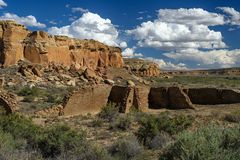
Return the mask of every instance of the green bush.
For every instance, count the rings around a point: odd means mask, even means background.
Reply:
[[[65,125],[58,125],[46,129],[43,134],[41,138],[38,142],[38,147],[44,157],[52,157],[52,158],[56,157],[62,153],[75,152],[83,147],[82,144],[85,140],[85,136],[84,132],[77,132],[69,127]]]
[[[5,151],[13,151],[15,148],[15,143],[14,139],[10,133],[6,133],[1,130],[0,131],[0,153],[3,153]]]
[[[143,152],[143,148],[139,143],[136,137],[134,136],[128,136],[126,137],[121,137],[112,145],[110,149],[110,153],[115,157],[119,158],[120,159],[129,160],[127,159],[132,159],[137,156]]]
[[[14,114],[16,115],[2,116],[0,118],[0,129],[5,132],[11,134],[14,138],[15,139],[25,139],[30,147],[35,148],[37,144],[36,144],[39,138],[39,135],[41,135],[41,128],[33,124],[31,120],[20,115]]]
[[[168,134],[164,132],[161,132],[153,138],[149,146],[151,149],[163,149],[169,145],[173,140],[171,136]]]
[[[176,160],[180,159],[185,160],[203,160],[201,159],[208,160],[216,159],[225,160],[236,160],[240,159],[240,142],[239,138],[240,134],[240,127],[223,129],[218,127],[208,126],[209,127],[199,128],[195,133],[189,132],[185,132],[181,133],[174,144],[168,149],[164,155],[160,156],[161,160],[165,159],[170,160]]]
[[[29,88],[31,87],[25,87],[21,89],[20,90],[17,94],[20,96],[29,96],[30,95],[35,97],[45,93],[46,92],[42,89],[35,87]]]
[[[224,120],[228,121],[229,122],[238,122],[236,123],[240,122],[240,110],[236,110],[230,113],[225,115]]]
[[[113,129],[127,130],[131,128],[132,121],[132,117],[131,116],[127,114],[128,115],[124,115],[120,116],[110,124],[110,128]]]
[[[228,114],[226,116],[225,114],[224,120],[228,121],[229,122],[236,122],[236,123],[240,122],[240,115]]]
[[[159,131],[160,130],[164,131],[172,135],[175,134],[176,134],[184,130],[189,127],[193,123],[194,119],[192,116],[179,115],[175,116],[172,118],[167,115],[168,114],[163,113],[157,118],[158,124]]]
[[[36,159],[41,159],[41,157],[48,159],[50,158],[57,159],[68,159],[93,160],[91,159],[102,160],[109,159],[109,154],[107,154],[107,151],[96,145],[86,139],[86,135],[84,131],[76,131],[65,125],[56,125],[45,128],[43,128],[33,124],[31,120],[23,116],[17,115],[11,115],[7,116],[0,116],[0,159]]]
[[[103,121],[102,119],[98,118],[97,118],[93,120],[91,124],[91,127],[102,127],[104,122]]]
[[[149,146],[154,137],[158,135],[161,131],[166,132],[170,134],[171,135],[177,134],[177,133],[181,132],[189,127],[192,123],[194,119],[191,117],[182,115],[178,115],[172,118],[165,113],[164,113],[162,114],[161,114],[157,117],[153,115],[144,116],[141,120],[140,123],[140,127],[137,133],[137,136],[140,141],[141,142],[145,145]]]
[[[145,117],[141,120],[140,124],[140,128],[138,129],[137,136],[139,140],[139,141],[143,143],[143,145],[149,145],[152,139],[159,133],[158,124],[156,117],[152,115],[147,116],[149,117]]]
[[[99,117],[106,120],[110,122],[117,118],[119,114],[119,107],[115,105],[117,104],[112,103],[110,103],[105,106],[103,106],[99,114],[98,115]]]

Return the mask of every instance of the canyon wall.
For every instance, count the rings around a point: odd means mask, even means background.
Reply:
[[[90,68],[94,70],[98,67],[105,67],[109,66],[118,67],[122,67],[124,62],[123,61],[121,53],[121,49],[117,47],[113,47],[105,45],[97,41],[91,40],[83,40],[75,39],[64,36],[56,36],[50,35],[43,31],[36,31],[32,32],[28,30],[22,25],[17,24],[12,21],[0,21],[0,62],[3,66],[7,66],[16,64],[20,60],[27,60],[33,63],[44,64],[48,64],[51,62],[67,65],[76,64]]]

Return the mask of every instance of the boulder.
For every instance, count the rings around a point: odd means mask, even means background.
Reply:
[[[105,83],[111,85],[113,85],[115,82],[113,80],[109,79],[105,79],[104,82]]]
[[[133,81],[129,80],[128,79],[127,84],[129,87],[134,87],[135,85],[135,83]]]
[[[96,73],[92,70],[87,68],[84,72],[85,73],[83,73],[85,78],[89,80],[92,79],[97,79],[97,77]]]

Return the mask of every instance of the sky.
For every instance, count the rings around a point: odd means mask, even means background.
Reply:
[[[233,67],[240,67],[240,0],[120,0],[40,0],[0,0],[0,20],[5,20],[10,19],[26,26],[31,30],[43,30],[54,35],[65,35],[71,37],[82,39],[94,39],[111,46],[116,46],[122,48],[122,53],[125,58],[140,58],[156,62],[162,69],[173,70],[196,69],[226,68]]]

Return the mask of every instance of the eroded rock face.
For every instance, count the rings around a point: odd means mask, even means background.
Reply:
[[[0,21],[0,63],[6,66],[14,64],[16,64],[18,60],[25,58],[24,57],[24,47],[23,42],[24,40],[30,32],[22,25],[18,24],[12,21]]]
[[[19,60],[24,59],[29,61],[33,63],[44,64],[48,64],[52,62],[69,66],[73,64],[80,67],[85,66],[89,68],[94,70],[98,67],[105,67],[109,66],[118,67],[123,67],[123,61],[121,53],[121,49],[116,47],[111,47],[97,41],[91,40],[81,40],[69,38],[65,36],[53,36],[43,31],[38,31],[30,32],[23,26],[11,21],[0,21],[0,39],[1,43],[0,54],[0,63],[6,66],[12,65],[16,64]]]

